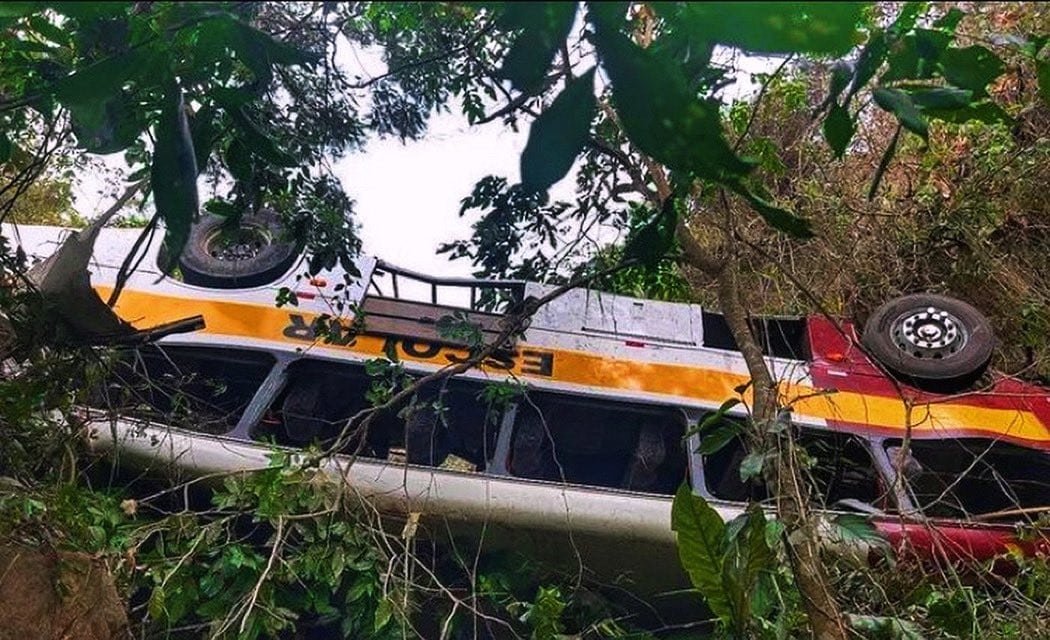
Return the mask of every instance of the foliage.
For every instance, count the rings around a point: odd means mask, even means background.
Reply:
[[[1046,558],[1027,558],[1016,556],[993,560],[1001,569],[1008,561],[1016,570],[1007,583],[982,572],[931,572],[920,567],[906,565],[858,568],[839,564],[835,568],[835,587],[857,610],[852,623],[870,638],[973,638],[990,637],[1015,639],[1045,636],[1045,618],[1050,608],[1050,602],[1044,589],[1050,573]]]
[[[5,444],[0,449],[0,474],[26,482],[55,480],[76,473],[76,461],[83,448],[75,422],[70,419],[76,403],[83,400],[101,373],[100,363],[105,356],[82,346],[72,345],[60,328],[40,321],[42,301],[31,290],[10,285],[21,281],[28,267],[24,253],[12,251],[6,238],[0,238],[0,319],[0,345],[5,360],[0,363],[0,439]]]
[[[235,220],[265,205],[278,209],[310,255],[311,272],[343,263],[358,250],[351,203],[326,163],[374,135],[422,136],[429,115],[456,102],[471,122],[532,120],[519,185],[493,175],[479,182],[460,212],[482,211],[471,238],[443,247],[453,258],[470,258],[480,275],[558,279],[577,267],[596,227],[613,226],[626,242],[584,254],[585,270],[633,259],[642,263],[609,278],[613,289],[671,299],[715,299],[710,282],[674,264],[683,228],[715,255],[739,263],[749,309],[799,310],[860,308],[891,291],[915,288],[967,291],[990,278],[1002,333],[1020,336],[1013,348],[1046,351],[1049,301],[1044,284],[1023,273],[1045,273],[1045,211],[1047,39],[1038,18],[1000,39],[988,37],[983,15],[918,3],[881,7],[859,3],[623,5],[590,2],[517,4],[149,3],[14,3],[0,10],[0,152],[6,194],[0,216],[16,215],[57,155],[124,153],[131,184],[150,193],[166,230],[168,268],[173,266],[199,207],[198,187],[211,183],[207,211]],[[146,517],[144,504],[65,482],[0,498],[4,534],[103,553],[125,572],[152,632],[184,627],[217,635],[269,636],[317,625],[357,638],[402,635],[417,613],[410,588],[391,573],[390,541],[315,472],[279,458],[263,472],[227,480],[209,508]],[[725,524],[711,506],[684,488],[672,507],[684,567],[727,634],[787,637],[803,630],[803,597],[791,574],[781,529],[753,504],[742,518]],[[851,605],[855,629],[876,636],[991,634],[1033,636],[1046,614],[1046,562],[1018,560],[1019,578],[1006,596],[995,589],[835,567],[834,585]],[[29,339],[19,355],[23,368],[0,384],[0,460],[4,473],[33,483],[77,472],[73,422],[65,417],[94,356]],[[629,633],[609,610],[566,581],[539,582],[532,567],[480,573],[472,587],[510,629],[542,639],[571,633],[615,637]],[[732,102],[726,97],[732,71],[716,59],[719,51],[734,48],[801,59],[762,79],[759,96]],[[367,80],[351,79],[332,60],[341,38],[362,46],[382,46],[389,72]],[[371,361],[371,402],[381,403],[410,382],[398,362]],[[43,332],[25,324],[27,296],[3,288],[0,309],[30,338]],[[453,598],[438,607],[452,628],[468,629],[478,616]],[[577,166],[577,201],[550,203],[546,191]],[[5,283],[25,272],[17,257],[2,250]],[[441,329],[471,343],[478,337],[454,317]],[[767,453],[754,453],[743,469],[754,476],[766,470]],[[502,401],[522,391],[507,383],[485,392]],[[737,433],[714,423],[704,426],[724,442]],[[839,521],[853,535],[866,536],[862,522]],[[486,114],[495,99],[507,106]]]
[[[463,76],[479,78],[490,63],[467,45],[481,37],[472,29],[477,10],[439,5],[337,5],[329,3],[115,3],[87,5],[25,2],[10,6],[0,18],[0,113],[0,164],[29,155],[41,159],[21,182],[30,183],[54,153],[124,154],[129,182],[151,193],[157,214],[164,223],[166,267],[172,269],[199,209],[198,175],[207,176],[214,196],[204,204],[207,211],[235,219],[269,205],[286,216],[295,235],[314,256],[308,265],[313,272],[347,260],[360,248],[350,217],[352,203],[330,171],[329,160],[359,146],[369,132],[406,138],[423,135],[428,115],[457,95],[476,102],[485,82],[466,87]],[[406,59],[434,57],[430,63],[363,83],[353,81],[333,59],[335,43],[342,37],[364,45],[381,45],[394,71]],[[355,92],[367,88],[371,98],[363,108]],[[31,130],[51,132],[42,138],[24,135]]]
[[[0,535],[5,540],[29,545],[82,551],[103,556],[117,557],[134,544],[138,527],[122,506],[123,498],[119,492],[106,490],[94,490],[73,483],[57,483],[32,492],[17,491],[15,486],[6,486],[0,489]]]
[[[340,487],[314,473],[293,467],[285,457],[275,456],[267,470],[225,480],[223,490],[216,493],[212,501],[216,509],[209,518],[171,518],[168,530],[155,547],[139,556],[148,568],[142,579],[150,586],[149,617],[166,627],[198,620],[210,625],[209,636],[268,637],[300,625],[324,625],[338,630],[345,637],[400,637],[398,617],[404,614],[397,589],[383,578],[389,563],[372,537],[373,526],[353,507],[342,502]]]
[[[1047,378],[1050,371],[1046,338],[1048,291],[1040,274],[1050,267],[1041,248],[1048,209],[1036,186],[1047,179],[1048,108],[1034,86],[1035,67],[1023,53],[996,47],[1009,69],[990,89],[991,97],[1013,118],[1012,123],[992,124],[976,121],[961,125],[932,122],[928,147],[916,137],[903,141],[882,179],[878,196],[869,202],[870,178],[897,126],[890,115],[869,109],[859,118],[856,143],[839,162],[813,136],[813,124],[802,105],[823,92],[835,70],[824,64],[786,72],[766,87],[743,148],[775,150],[759,169],[776,196],[810,213],[818,236],[802,247],[748,220],[746,210],[732,202],[728,214],[735,220],[737,237],[750,249],[742,254],[741,282],[748,306],[756,313],[809,313],[815,308],[862,322],[870,309],[899,294],[920,291],[942,292],[970,301],[991,318],[1001,342],[994,366],[1011,374]],[[1043,5],[1004,5],[969,14],[957,25],[957,38],[1015,39],[1046,21]],[[713,283],[693,271],[687,273],[695,298],[706,304],[715,304],[717,293]],[[737,102],[734,129],[744,130],[754,100]],[[718,242],[719,232],[694,228],[705,242]]]
[[[6,220],[18,224],[83,227],[86,223],[73,209],[72,184],[60,178],[53,179],[39,179],[31,183],[15,202],[8,214]],[[0,175],[0,183],[7,179]]]
[[[472,611],[464,607],[454,607],[446,616],[449,637],[457,638],[488,637],[525,637],[537,640],[554,640],[568,637],[587,638],[628,638],[646,640],[653,636],[630,625],[630,613],[598,585],[581,584],[579,577],[564,574],[536,564],[534,560],[515,553],[490,553],[479,556],[473,588],[473,595],[478,603],[476,610]],[[447,567],[446,584],[457,586],[456,567]],[[460,566],[459,572],[468,568]]]
[[[703,178],[697,185],[720,186],[740,194],[745,205],[778,230],[805,235],[811,223],[824,224],[818,216],[806,222],[771,203],[792,201],[792,195],[767,188],[770,161],[788,169],[775,138],[754,137],[751,126],[740,125],[737,143],[727,147],[723,118],[708,109],[718,106],[719,91],[731,82],[728,70],[710,59],[717,44],[755,46],[755,51],[811,55],[855,51],[838,64],[818,111],[835,155],[870,148],[871,141],[857,139],[858,127],[881,119],[866,102],[874,95],[876,104],[908,130],[928,139],[931,122],[1007,122],[1009,117],[988,92],[1007,72],[1005,60],[1020,57],[1023,64],[1046,66],[1038,53],[1044,42],[1036,32],[1012,36],[1014,46],[993,46],[958,32],[961,14],[955,8],[941,19],[920,3],[909,3],[894,19],[880,22],[876,13],[858,4],[821,8],[798,5],[789,9],[753,4],[732,9],[743,16],[732,29],[712,30],[725,19],[722,7],[712,14],[687,4],[664,4],[651,16],[644,7],[631,15],[619,14],[615,4],[601,8],[583,4],[587,21],[581,38],[593,46],[577,67],[595,64],[608,75],[612,90],[605,89],[589,123],[561,133],[570,138],[588,132],[578,176],[578,202],[573,204],[515,198],[517,187],[492,176],[480,182],[462,210],[481,210],[472,239],[443,246],[454,258],[470,258],[481,275],[555,277],[592,227],[607,224],[623,229],[630,219],[615,207],[627,193],[651,200],[658,186],[647,175],[645,156],[671,169],[673,182],[685,186],[695,177]],[[890,145],[883,141],[882,168],[871,176],[869,192],[874,193],[904,141]],[[566,167],[559,176],[544,178],[545,185],[564,175],[576,153],[551,147],[546,152],[547,166]],[[546,137],[547,119],[535,122],[522,166],[533,164],[532,140]],[[756,24],[794,25],[776,38],[773,30],[754,28]],[[557,60],[551,73],[572,79],[570,68]],[[570,94],[559,94],[550,104],[562,104]],[[532,62],[545,67],[551,63],[539,55]],[[657,26],[645,33],[646,19]],[[690,157],[701,150],[711,157]],[[850,25],[836,31],[829,24]]]
[[[791,610],[785,607],[782,592],[791,590],[791,582],[777,570],[781,565],[775,550],[780,547],[779,537],[782,527],[776,520],[768,520],[757,503],[750,505],[747,512],[726,524],[715,509],[686,485],[682,485],[675,497],[672,510],[672,527],[676,534],[681,561],[694,587],[703,597],[706,604],[717,617],[728,635],[734,637],[754,637],[760,634],[778,635],[789,622]]]

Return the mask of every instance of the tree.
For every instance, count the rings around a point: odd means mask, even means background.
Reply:
[[[895,156],[920,157],[941,123],[1005,121],[1009,116],[992,96],[992,86],[1005,74],[1002,47],[1035,70],[1044,98],[1049,89],[1044,33],[994,45],[959,34],[963,12],[911,3],[888,8],[856,3],[732,4],[513,3],[490,5],[333,5],[329,3],[131,4],[17,3],[0,11],[0,145],[34,158],[10,177],[1,216],[41,176],[57,152],[125,153],[133,178],[126,195],[149,194],[157,209],[152,227],[163,222],[169,269],[173,266],[199,208],[199,175],[210,177],[217,193],[203,207],[234,221],[265,204],[278,205],[310,250],[312,271],[344,261],[356,250],[349,200],[326,169],[326,159],[351,150],[366,134],[422,136],[427,114],[456,100],[471,121],[532,119],[519,186],[494,177],[481,182],[464,205],[489,211],[477,224],[475,238],[448,247],[454,256],[471,257],[484,275],[548,276],[579,244],[558,245],[566,228],[586,229],[597,220],[631,228],[621,263],[654,269],[670,255],[702,275],[714,290],[750,369],[750,471],[765,476],[786,529],[790,562],[810,624],[817,637],[846,638],[846,620],[823,571],[807,489],[791,434],[778,419],[786,404],[751,332],[741,282],[763,248],[754,238],[797,246],[825,222],[790,204],[800,199],[779,189],[771,169],[782,151],[774,137],[756,135],[759,110],[784,73],[794,73],[791,60],[830,62],[828,86],[816,111],[827,149],[833,156],[878,158],[866,175],[870,200],[892,186]],[[767,78],[758,99],[736,111],[723,100],[729,70],[716,60],[725,47],[782,58],[781,70]],[[362,82],[348,78],[330,58],[338,39],[384,45],[390,72]],[[545,194],[582,156],[576,204],[549,203]],[[518,260],[493,239],[517,248],[536,242],[554,244],[561,253]],[[871,122],[890,123],[890,136],[858,137]],[[738,635],[752,629],[739,607],[728,622]],[[356,107],[353,91],[369,90],[370,106]],[[802,127],[792,144],[811,143],[812,128]],[[500,98],[506,102],[486,113],[487,102]]]
[[[534,121],[522,160],[522,184],[513,186],[491,180],[481,183],[464,206],[491,210],[477,223],[474,239],[444,248],[457,257],[471,257],[482,274],[536,275],[561,262],[531,255],[519,266],[506,259],[504,237],[498,252],[489,243],[492,223],[519,232],[509,244],[520,247],[528,233],[549,240],[561,214],[583,221],[609,212],[604,205],[631,192],[652,210],[650,221],[635,228],[623,256],[653,266],[677,247],[682,261],[714,282],[718,300],[752,376],[750,440],[756,463],[750,471],[764,473],[792,542],[789,556],[815,636],[846,638],[845,620],[824,576],[806,485],[788,430],[779,427],[778,415],[785,406],[749,326],[740,286],[741,267],[754,252],[740,229],[749,223],[738,202],[778,231],[800,240],[812,237],[812,222],[780,205],[755,169],[761,162],[738,155],[755,119],[750,115],[730,144],[717,95],[727,73],[711,61],[717,44],[779,56],[805,56],[821,58],[855,55],[832,66],[827,93],[818,109],[823,135],[833,154],[841,159],[854,145],[858,125],[883,117],[859,101],[871,101],[895,122],[871,176],[868,200],[875,198],[896,153],[910,134],[928,145],[933,121],[1004,123],[1010,117],[988,93],[1006,69],[1001,57],[985,42],[956,34],[964,13],[957,8],[927,12],[925,5],[908,2],[884,17],[871,6],[837,4],[715,6],[711,4],[636,5],[629,11],[622,5],[585,4],[583,36],[565,46],[575,14],[563,5],[548,3],[531,11],[509,11],[505,19],[521,33],[505,59],[503,72],[522,96],[550,95],[560,81],[566,84]],[[548,206],[540,194],[564,175],[583,152],[578,206]],[[1015,40],[1016,50],[1045,80],[1049,66],[1040,56],[1046,35]],[[574,68],[591,66],[574,60],[569,51],[579,51],[583,42],[593,47],[590,57],[609,80],[597,102],[593,96],[594,69],[579,74]],[[1044,80],[1040,85],[1045,101],[1050,89]],[[774,147],[765,154],[776,158],[779,150]]]
[[[3,39],[0,49],[0,162],[22,157],[36,157],[9,177],[7,195],[36,180],[54,155],[124,153],[131,190],[150,196],[165,231],[165,245],[171,269],[199,212],[198,176],[207,176],[214,192],[203,209],[235,220],[268,204],[286,213],[298,236],[314,251],[316,269],[352,255],[358,247],[350,220],[351,202],[327,167],[329,161],[359,146],[368,134],[420,137],[430,112],[458,96],[470,105],[484,87],[485,52],[477,53],[469,45],[488,33],[473,30],[474,8],[438,5],[336,5],[328,3],[155,3],[91,5],[31,2],[8,6],[0,17]],[[392,72],[363,82],[352,78],[332,58],[336,41],[343,38],[364,46],[383,45]],[[399,69],[403,59],[429,58],[432,62]],[[466,87],[463,77],[482,79]],[[358,100],[366,94],[370,103],[362,106]]]

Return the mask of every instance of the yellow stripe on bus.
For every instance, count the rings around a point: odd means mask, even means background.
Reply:
[[[1031,411],[982,407],[948,401],[914,406],[910,416],[902,399],[851,392],[819,393],[816,388],[783,386],[781,392],[786,399],[802,398],[791,403],[794,415],[851,423],[859,429],[875,429],[901,436],[910,422],[913,435],[1010,437],[1043,446],[1050,445],[1050,430]],[[583,352],[522,344],[525,356],[503,363],[502,368],[517,375],[599,388],[660,394],[716,405],[738,394],[734,389],[746,383],[748,376],[688,365],[642,362]],[[198,314],[205,316],[205,333],[275,341],[287,346],[308,346],[314,342],[289,339],[290,317],[296,315],[305,328],[318,316],[295,308],[280,309],[270,306],[209,299],[194,299],[125,289],[115,309],[122,318],[142,328]],[[382,357],[388,338],[361,334],[345,346],[315,343],[320,346],[346,349],[366,357]],[[466,350],[447,347],[435,347],[425,352],[399,350],[401,359],[445,365],[453,358],[466,356]],[[95,287],[106,296],[109,287]],[[488,370],[500,368],[498,362]]]

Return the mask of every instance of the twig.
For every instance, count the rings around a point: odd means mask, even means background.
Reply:
[[[141,262],[141,258],[132,265],[135,256],[148,236],[152,239],[160,213],[156,213],[136,239],[133,245],[123,261],[116,276],[114,288],[106,302],[107,306],[113,307],[117,301],[130,276]],[[137,192],[145,183],[145,179],[129,188],[124,194],[128,198],[123,197],[114,205],[119,211],[133,194],[132,187]]]
[[[254,587],[249,598],[248,603],[238,630],[238,634],[244,634],[251,613],[255,606],[259,592],[272,568],[282,543],[284,516],[279,516],[277,520],[277,527],[273,545],[270,556],[264,569]]]
[[[748,120],[744,129],[733,145],[733,151],[737,152],[749,133],[755,121],[763,99],[770,85],[781,73],[786,66],[793,58],[795,54],[791,54],[786,57],[769,78],[767,82],[763,83],[755,101]]]
[[[354,83],[348,83],[347,88],[352,89],[362,89],[367,88],[380,81],[417,67],[425,66],[470,49],[493,29],[495,22],[491,22],[476,33],[477,34],[465,43],[459,46],[425,58],[415,60],[362,82]]]

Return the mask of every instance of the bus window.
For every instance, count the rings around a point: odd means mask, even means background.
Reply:
[[[812,491],[811,500],[816,504],[829,507],[842,500],[853,500],[881,508],[886,507],[886,493],[871,456],[862,440],[852,435],[812,429],[797,429],[795,442]],[[702,456],[704,484],[710,496],[723,500],[741,502],[751,499],[761,501],[768,497],[762,478],[745,481],[740,477],[740,465],[748,453],[741,438],[737,436],[716,452]]]
[[[512,441],[509,468],[511,475],[526,478],[623,489],[650,493],[673,494],[684,478],[686,462],[682,440],[685,420],[675,411],[541,395],[533,401],[519,402]]]
[[[232,430],[275,363],[275,358],[264,352],[241,349],[156,345],[142,347],[124,354],[111,370],[107,386],[97,400],[98,404],[120,410],[126,415],[153,420],[166,424],[220,435]]]
[[[451,380],[421,391],[409,406],[379,413],[370,423],[364,446],[351,425],[343,452],[384,459],[389,458],[428,466],[442,466],[450,456],[455,456],[475,469],[483,469],[495,440],[495,427],[498,423],[492,409],[478,398],[480,385],[466,381]],[[373,382],[361,365],[303,358],[291,364],[287,372],[287,382],[256,431],[258,435],[288,446],[331,445],[343,432],[352,417],[373,407],[368,398]],[[465,470],[463,464],[454,468]]]
[[[285,446],[305,447],[310,445],[329,446],[340,437],[352,416],[371,407],[366,395],[372,383],[360,365],[305,358],[289,364],[286,373],[286,383],[253,433],[254,437],[266,439]],[[393,434],[400,430],[395,416],[380,413],[371,423],[364,447],[350,432],[344,452],[379,458],[387,458]]]
[[[996,440],[968,438],[962,439],[914,440],[910,444],[902,466],[909,495],[915,506],[933,517],[962,517],[1028,508],[1050,506],[1050,455]],[[891,464],[897,467],[901,453],[901,440],[888,440],[885,445]]]

